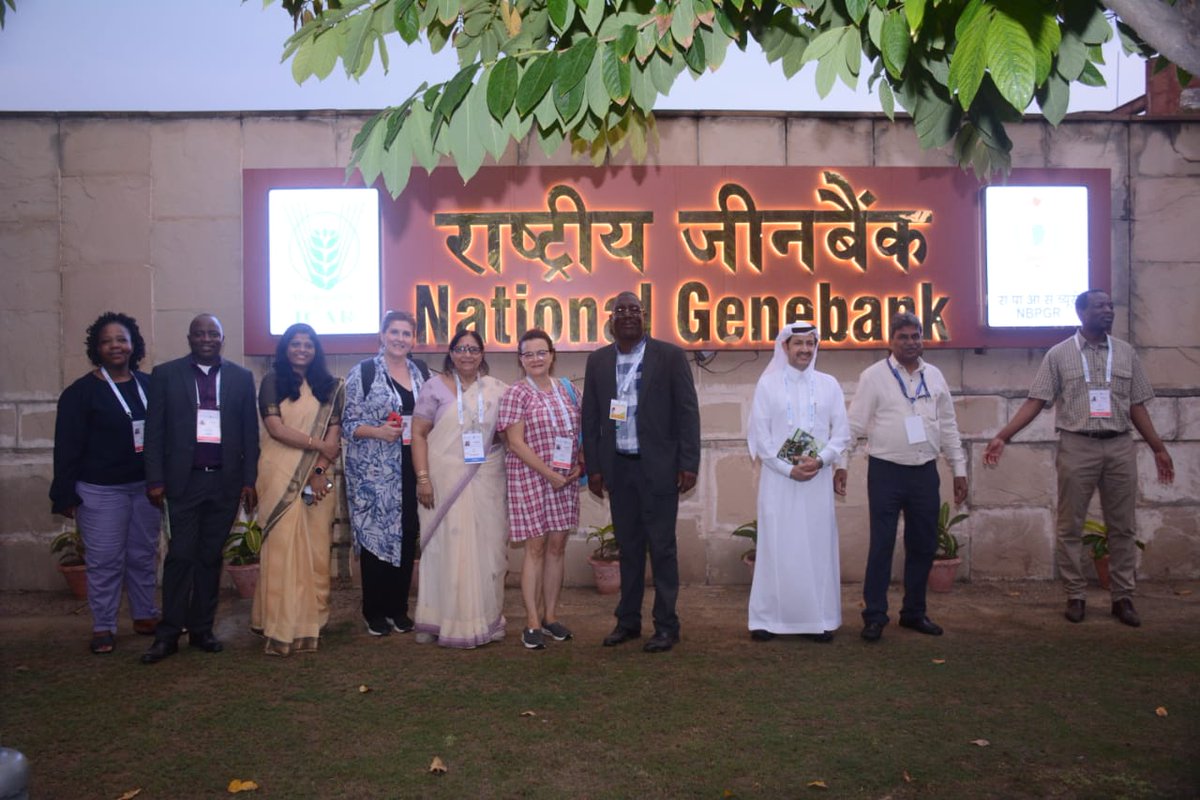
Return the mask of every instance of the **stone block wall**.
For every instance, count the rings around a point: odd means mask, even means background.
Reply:
[[[199,310],[218,314],[226,325],[226,353],[262,374],[266,359],[242,357],[241,172],[243,168],[344,166],[363,114],[300,112],[292,114],[0,114],[0,333],[4,341],[0,393],[0,589],[53,589],[61,586],[46,546],[66,522],[48,513],[55,401],[62,388],[87,369],[83,330],[103,310],[118,309],[137,317],[148,342],[147,366],[184,354],[186,325]],[[1118,314],[1114,333],[1134,343],[1159,394],[1149,409],[1173,455],[1178,475],[1174,487],[1158,485],[1148,448],[1139,450],[1138,536],[1147,542],[1140,569],[1144,578],[1200,578],[1200,318],[1190,303],[1200,292],[1200,228],[1194,221],[1200,198],[1200,123],[1093,117],[1067,120],[1056,130],[1037,120],[1012,127],[1015,167],[1108,167],[1112,173],[1112,286]],[[1044,351],[1003,349],[981,351],[939,350],[928,355],[950,382],[969,456],[969,520],[955,529],[963,543],[960,579],[1053,578],[1054,452],[1053,412],[1046,412],[1014,440],[997,470],[981,466],[985,444],[1018,408]],[[678,113],[658,115],[659,144],[651,163],[712,165],[951,166],[948,153],[920,151],[909,122],[862,114]],[[751,394],[768,355],[729,351],[695,372],[703,420],[703,456],[699,486],[681,502],[679,532],[681,574],[690,583],[746,583],[751,573],[737,558],[746,545],[729,532],[754,517],[757,474],[746,453],[744,435]],[[868,544],[864,456],[850,458],[849,496],[838,504],[843,579],[860,580]],[[608,522],[607,506],[584,493],[580,534],[568,544],[567,583],[590,584],[585,530]],[[819,367],[840,379],[850,399],[860,371],[883,353],[878,351],[822,354]],[[504,154],[504,164],[572,164],[566,148],[549,156],[525,141]],[[339,574],[351,574],[348,531],[342,514],[335,536]],[[568,353],[559,362],[559,375],[582,379],[585,356]],[[517,375],[514,357],[495,356],[492,369],[503,380]],[[334,368],[344,375],[358,357],[334,358]],[[521,552],[513,548],[509,568],[519,569]],[[944,495],[949,498],[950,473],[943,467]],[[626,151],[613,164],[629,164]]]

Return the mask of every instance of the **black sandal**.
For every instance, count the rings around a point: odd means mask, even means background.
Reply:
[[[115,638],[113,633],[109,631],[100,631],[94,633],[90,644],[90,651],[94,654],[100,655],[113,653],[115,646]]]

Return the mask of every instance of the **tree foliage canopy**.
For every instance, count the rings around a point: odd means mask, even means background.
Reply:
[[[451,158],[467,181],[489,156],[499,158],[511,140],[522,140],[530,131],[548,154],[567,141],[575,154],[599,163],[628,145],[640,161],[654,132],[653,106],[685,71],[696,77],[719,67],[731,45],[744,49],[752,39],[789,79],[809,62],[816,62],[815,87],[823,98],[839,80],[853,89],[865,79],[890,119],[899,108],[911,114],[922,147],[953,146],[958,161],[981,175],[1009,169],[1011,143],[1004,129],[1036,101],[1047,119],[1057,125],[1067,111],[1071,84],[1103,85],[1101,47],[1112,35],[1112,26],[1100,0],[658,0],[324,0],[282,0],[298,28],[283,49],[296,81],[326,77],[340,64],[350,77],[361,77],[377,55],[387,70],[387,44],[397,37],[409,46],[423,39],[435,53],[450,45],[457,53],[460,70],[446,83],[418,86],[408,97],[369,120],[354,141],[352,163],[370,184],[381,174],[393,196],[403,190],[413,163],[432,169],[443,155]],[[1117,24],[1128,49],[1153,54],[1128,25]]]

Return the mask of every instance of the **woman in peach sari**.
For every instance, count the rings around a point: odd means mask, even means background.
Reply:
[[[317,649],[321,629],[329,618],[330,558],[333,519],[338,502],[331,470],[340,452],[340,425],[345,383],[329,374],[315,330],[304,324],[295,324],[284,333],[277,349],[273,371],[264,376],[258,402],[264,423],[257,483],[259,520],[264,532],[260,574],[251,614],[251,628],[265,637],[265,653],[281,656]]]

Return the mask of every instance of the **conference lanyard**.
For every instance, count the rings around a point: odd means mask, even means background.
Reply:
[[[464,414],[463,387],[459,375],[455,372],[456,393],[458,421],[461,427],[465,422]],[[477,417],[476,421],[477,425],[481,426],[483,421],[484,413],[484,404],[482,388],[478,386],[477,397]],[[477,378],[476,383],[481,379]]]
[[[920,370],[920,382],[916,391],[915,396],[910,397],[908,393],[906,383],[899,373],[897,369],[893,366],[889,357],[886,361],[900,388],[905,399],[909,401],[910,405],[914,407],[917,400],[923,397],[928,398],[932,398],[926,383],[924,369]]]
[[[1106,333],[1107,358],[1105,372],[1105,385],[1109,385],[1112,381],[1113,363],[1113,349],[1111,343],[1111,336]],[[1074,339],[1081,356],[1085,384],[1090,384],[1091,380],[1089,365],[1079,341],[1078,333]]]
[[[212,368],[217,370],[215,381],[215,396],[216,410],[220,411],[220,398],[221,372],[218,364]],[[198,380],[195,381],[196,401],[196,406],[199,410],[201,403]]]
[[[133,417],[132,412],[128,404],[110,375],[102,365],[100,369],[102,375],[110,387],[128,418],[132,421]],[[137,389],[138,394],[144,408],[148,407],[146,396],[142,388],[135,375],[131,373],[131,377]]]
[[[555,385],[556,382],[552,380],[550,392],[553,396],[560,414],[563,425],[562,431],[570,433],[572,427],[570,415],[564,402]],[[531,389],[534,391],[539,403],[545,407],[547,406],[542,391],[538,389],[531,377],[526,376],[526,380]],[[554,414],[551,408],[552,427],[558,431],[559,415]]]
[[[636,357],[630,363],[629,370],[624,379],[620,384],[618,388],[618,397],[625,397],[629,391],[641,368],[644,358],[645,352],[646,340],[643,339],[632,353]]]
[[[808,427],[804,429],[815,436],[816,401],[814,380],[807,381],[801,380],[800,383],[806,384],[808,391]],[[794,429],[796,426],[790,375],[785,373],[784,379],[785,383],[785,393],[787,397],[787,416],[789,428]]]

